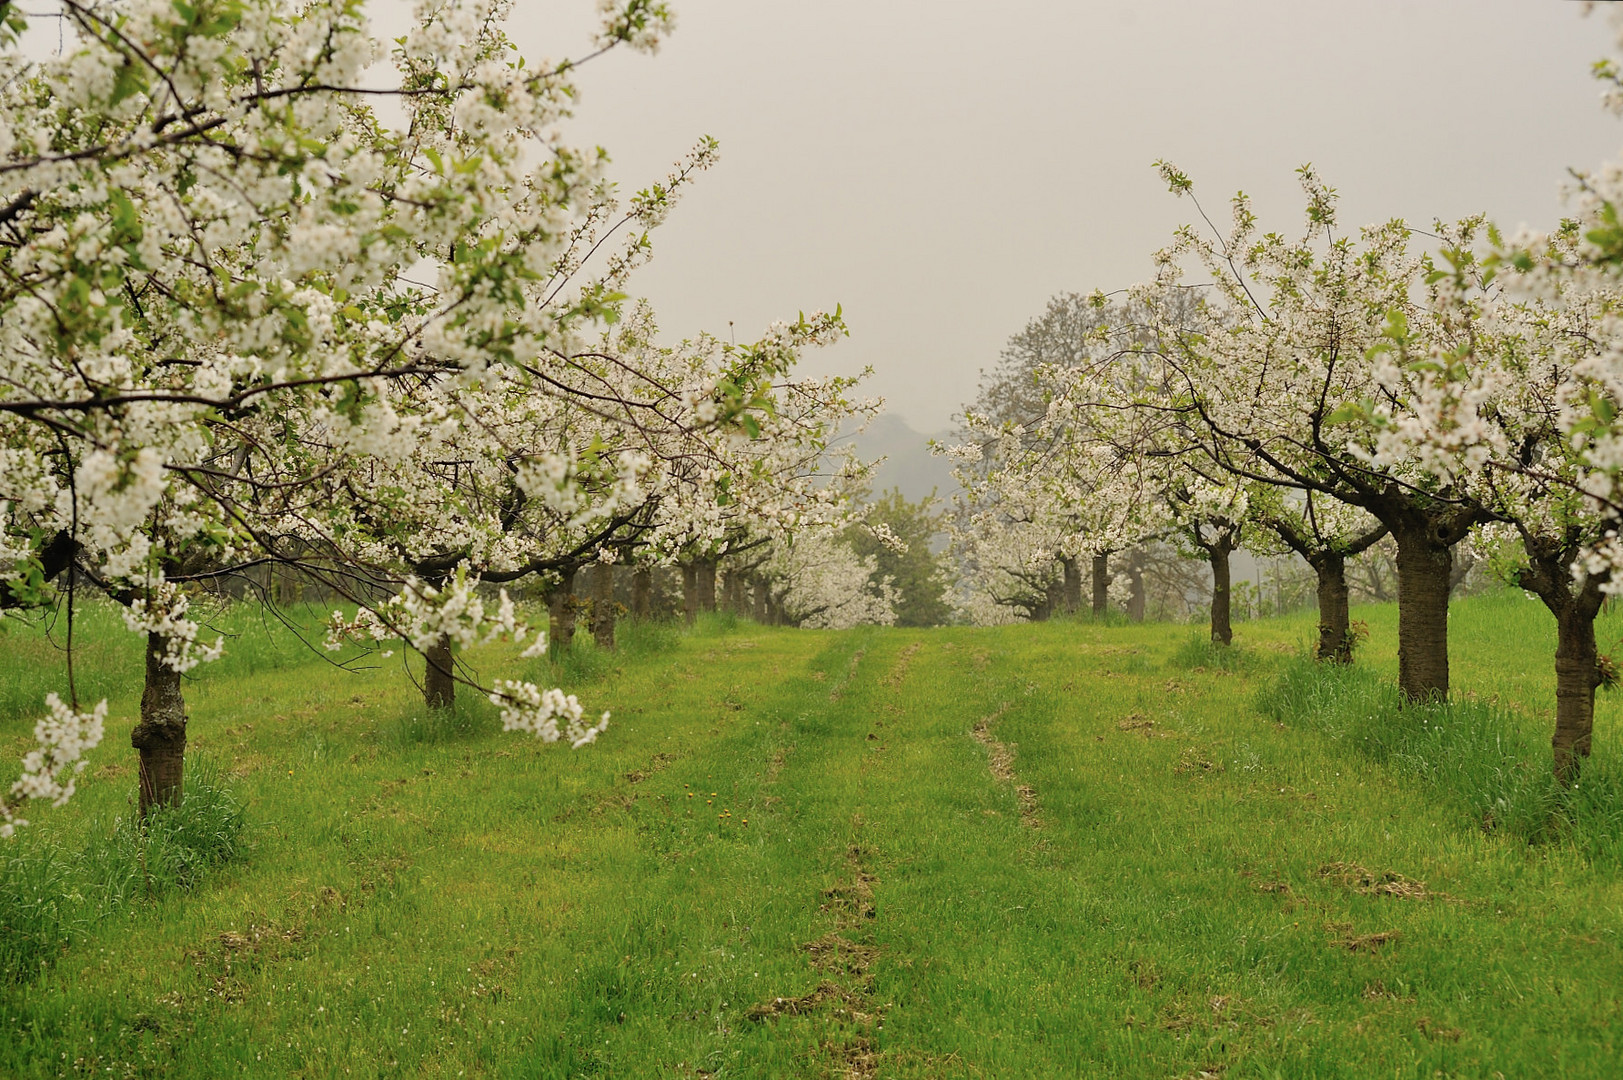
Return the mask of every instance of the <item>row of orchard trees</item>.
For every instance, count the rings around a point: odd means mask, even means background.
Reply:
[[[1457,545],[1471,536],[1494,548],[1509,578],[1542,599],[1557,623],[1554,771],[1570,784],[1590,749],[1594,693],[1601,680],[1593,625],[1605,595],[1623,588],[1620,415],[1623,411],[1623,289],[1614,270],[1623,241],[1616,223],[1618,169],[1583,178],[1580,216],[1552,233],[1506,239],[1481,217],[1419,230],[1397,220],[1348,233],[1337,229],[1335,193],[1304,167],[1305,225],[1295,234],[1262,231],[1245,196],[1235,196],[1229,229],[1186,227],[1157,258],[1157,278],[1118,297],[1064,300],[1048,322],[1064,325],[1071,354],[1032,367],[1029,392],[1041,409],[970,411],[962,472],[969,493],[965,549],[1004,572],[1021,565],[1051,574],[1055,559],[1068,568],[1169,535],[1211,565],[1213,642],[1229,643],[1229,557],[1242,544],[1264,553],[1295,552],[1318,574],[1321,659],[1350,660],[1346,558],[1390,534],[1397,551],[1401,688],[1411,701],[1445,698],[1449,691],[1448,600]],[[1194,198],[1190,178],[1164,163],[1160,172],[1174,194]]]
[[[130,629],[146,638],[145,687],[132,741],[140,756],[140,811],[180,798],[187,726],[181,675],[221,650],[187,612],[196,589],[251,576],[269,563],[314,580],[359,614],[335,616],[328,647],[402,638],[426,657],[426,702],[446,706],[467,676],[456,651],[501,635],[536,656],[546,643],[492,587],[532,581],[553,596],[554,625],[568,616],[574,576],[583,566],[705,564],[737,547],[760,545],[780,560],[813,559],[823,533],[847,527],[850,464],[830,478],[826,450],[839,425],[875,406],[852,400],[853,379],[795,377],[798,354],[844,333],[839,314],[803,316],[744,346],[707,337],[659,345],[651,313],[625,298],[627,276],[650,255],[649,234],[716,150],[707,139],[665,180],[622,202],[604,178],[600,151],[573,145],[560,133],[576,98],[576,61],[524,62],[502,31],[506,0],[420,0],[392,49],[379,44],[359,0],[64,0],[28,15],[0,0],[0,604],[16,612],[67,602],[69,678],[35,732],[39,743],[0,810],[0,832],[9,835],[25,798],[67,799],[86,750],[100,739],[107,704],[81,704],[73,690],[71,638],[73,591],[92,587],[123,605]],[[505,727],[582,745],[603,730],[564,692],[508,680],[478,688],[500,707]],[[672,20],[662,0],[602,0],[595,51],[655,48]],[[30,56],[28,17],[59,16],[64,48],[45,59]]]

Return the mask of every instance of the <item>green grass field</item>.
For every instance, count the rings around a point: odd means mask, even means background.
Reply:
[[[0,918],[57,928],[0,990],[0,1076],[855,1077],[1612,1077],[1623,1074],[1623,802],[1618,697],[1601,698],[1594,758],[1578,796],[1563,806],[1544,788],[1554,626],[1536,603],[1508,593],[1461,602],[1454,616],[1456,708],[1393,711],[1395,611],[1363,609],[1374,633],[1355,673],[1327,677],[1299,659],[1313,616],[1240,625],[1233,656],[1212,657],[1192,627],[1055,623],[994,629],[790,631],[713,619],[691,633],[635,626],[614,657],[582,647],[555,678],[616,720],[599,745],[575,752],[504,734],[479,703],[450,718],[424,718],[397,657],[375,671],[342,672],[245,614],[234,655],[188,684],[201,830],[231,831],[229,789],[246,809],[238,852],[219,864],[129,830],[138,643],[92,612],[79,665],[117,717],[73,804],[33,812],[37,823],[1,852]],[[13,625],[0,640],[0,749],[14,761],[59,660],[37,630]],[[511,673],[495,652],[474,657],[485,676]],[[1623,617],[1607,617],[1602,648],[1623,634]]]

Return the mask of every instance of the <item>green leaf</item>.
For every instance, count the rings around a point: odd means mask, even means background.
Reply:
[[[1364,418],[1364,409],[1361,403],[1355,402],[1345,402],[1339,406],[1328,415],[1323,422],[1326,427],[1349,423]]]

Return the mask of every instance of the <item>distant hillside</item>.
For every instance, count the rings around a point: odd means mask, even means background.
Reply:
[[[876,495],[897,487],[908,500],[917,501],[934,492],[945,501],[958,489],[947,460],[932,456],[928,443],[931,438],[944,438],[946,433],[929,435],[918,432],[899,416],[885,412],[863,432],[854,438],[859,456],[867,462],[883,456],[885,460],[877,471],[873,486]]]

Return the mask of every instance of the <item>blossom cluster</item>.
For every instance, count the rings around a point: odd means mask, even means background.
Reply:
[[[49,715],[37,723],[34,732],[36,747],[24,756],[21,777],[13,783],[6,798],[0,798],[0,839],[10,838],[18,827],[26,826],[29,821],[15,816],[15,808],[28,800],[48,800],[59,807],[74,795],[77,775],[86,767],[85,755],[102,741],[108,704],[104,698],[88,713],[78,711],[50,692],[45,700]]]

